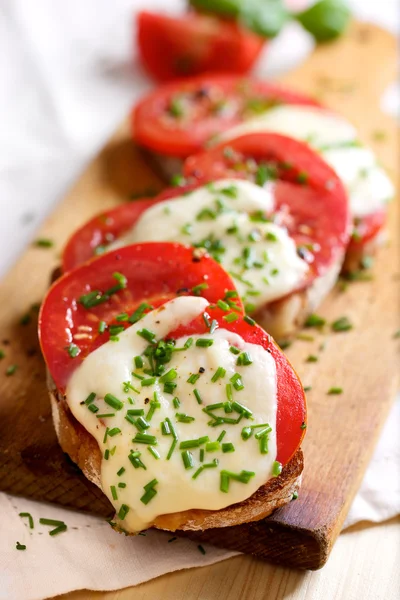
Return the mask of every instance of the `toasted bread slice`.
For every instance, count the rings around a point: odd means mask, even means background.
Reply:
[[[197,509],[158,516],[151,525],[157,528],[170,531],[201,531],[212,528],[228,527],[262,519],[268,516],[276,509],[289,502],[300,486],[303,467],[303,455],[300,448],[289,462],[284,467],[280,475],[269,480],[247,499],[241,502],[216,511]],[[60,394],[49,376],[48,384],[51,402],[54,425],[61,447],[80,468],[88,479],[96,485],[101,488],[100,472],[102,459],[100,450],[96,441],[75,418],[69,408],[65,397]]]

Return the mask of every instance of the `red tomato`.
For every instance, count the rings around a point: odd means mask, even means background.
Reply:
[[[138,41],[140,57],[147,71],[156,79],[160,81],[168,81],[179,77],[209,72],[222,72],[242,74],[247,72],[251,68],[265,43],[265,39],[231,21],[224,21],[212,16],[200,15],[194,12],[178,17],[172,17],[161,14],[142,12],[138,16]]]
[[[304,143],[288,137],[277,134],[256,133],[245,135],[217,146],[208,151],[188,158],[184,166],[185,177],[203,182],[229,177],[257,180],[265,170],[270,173],[275,183],[274,190],[277,218],[288,230],[311,267],[310,278],[321,275],[335,260],[343,255],[349,239],[350,217],[347,194],[341,181],[331,167],[314,151]]]
[[[110,339],[107,329],[103,334],[98,332],[99,323],[103,321],[108,325],[116,324],[130,326],[126,321],[116,321],[116,316],[122,313],[131,314],[141,303],[146,302],[155,307],[181,294],[192,294],[193,287],[207,281],[208,287],[200,292],[211,304],[224,297],[227,290],[235,290],[231,279],[217,263],[206,256],[197,259],[192,249],[173,243],[156,243],[129,246],[109,253],[91,261],[60,278],[50,289],[43,303],[39,318],[39,336],[43,354],[52,377],[59,390],[64,392],[70,376],[88,354]],[[304,392],[299,380],[286,358],[270,337],[258,325],[251,325],[243,320],[244,313],[240,300],[236,299],[240,317],[236,322],[230,324],[221,318],[226,314],[218,308],[207,308],[207,313],[223,327],[241,335],[245,341],[262,345],[273,357],[276,363],[278,408],[277,423],[278,460],[283,464],[289,461],[298,448],[305,433],[306,411]],[[126,276],[126,286],[110,295],[108,300],[88,309],[82,305],[81,296],[95,290],[104,292],[115,285],[115,270]],[[209,333],[204,320],[201,316],[187,326],[171,332],[168,337],[176,338],[183,335]],[[74,343],[80,352],[72,358],[68,350]]]
[[[164,85],[142,99],[133,112],[133,134],[136,141],[141,145],[155,152],[178,157],[186,157],[203,149],[206,143],[216,135],[225,131],[274,105],[283,103],[319,106],[316,101],[275,84],[226,75],[197,77]]]
[[[384,228],[387,220],[387,213],[386,209],[382,209],[363,217],[356,217],[354,220],[354,227],[352,236],[348,248],[349,255],[353,251],[360,250],[375,238],[377,238]]]

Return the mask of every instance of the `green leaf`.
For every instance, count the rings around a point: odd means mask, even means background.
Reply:
[[[241,3],[239,17],[240,22],[248,28],[263,37],[272,38],[278,35],[283,27],[289,19],[289,14],[284,5],[282,0],[247,0]]]
[[[284,5],[283,0],[189,0],[189,4],[200,11],[211,13],[227,18],[236,19],[246,27],[256,33],[263,37],[271,38],[276,36],[289,18],[289,14]]]
[[[189,0],[189,4],[193,7],[200,11],[214,13],[226,17],[236,18],[239,14],[241,5],[244,0]]]
[[[317,42],[325,42],[333,39],[341,35],[345,30],[349,22],[351,16],[351,12],[347,4],[344,0],[321,0],[306,10],[296,15],[296,18],[307,31],[314,37]]]

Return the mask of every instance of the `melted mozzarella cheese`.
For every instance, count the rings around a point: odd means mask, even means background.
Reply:
[[[233,277],[239,293],[248,305],[248,312],[253,312],[267,303],[280,298],[291,292],[302,283],[309,267],[297,254],[295,243],[284,228],[269,222],[255,221],[254,216],[258,213],[269,213],[274,209],[273,186],[261,187],[247,181],[226,179],[198,189],[189,194],[155,205],[144,212],[131,231],[119,240],[113,246],[150,241],[176,241],[185,244],[204,246]]]
[[[119,341],[106,343],[87,356],[71,377],[66,394],[69,407],[76,418],[97,441],[103,457],[101,468],[101,487],[118,513],[124,504],[128,510],[119,523],[124,529],[134,532],[147,528],[157,516],[192,509],[217,510],[246,499],[271,477],[277,452],[276,436],[277,386],[275,361],[261,346],[245,342],[240,336],[223,329],[216,330],[213,334],[194,336],[192,346],[184,351],[174,352],[165,370],[175,369],[177,375],[174,381],[177,385],[173,393],[166,393],[158,377],[151,386],[141,386],[141,380],[132,375],[134,356],[142,355],[148,344],[137,332],[148,328],[159,341],[180,325],[185,325],[204,312],[208,304],[204,299],[196,297],[179,297],[145,315],[142,320],[119,334]],[[213,428],[208,424],[214,420],[202,408],[227,401],[227,386],[235,373],[240,375],[244,388],[238,391],[232,386],[233,399],[252,411],[252,418],[244,417],[236,424],[223,423]],[[149,426],[145,433],[156,437],[157,443],[151,447],[160,455],[158,459],[148,450],[149,446],[132,441],[139,430],[125,418],[128,410],[143,409],[146,416],[155,393],[160,405],[149,420]],[[214,442],[225,428],[226,432],[222,443],[234,444],[234,452],[222,453],[222,446],[215,451],[208,450],[205,443],[191,450],[193,468],[185,469],[179,446],[181,442],[207,436]],[[253,435],[245,441],[241,437],[242,427],[269,423],[268,453],[260,453],[260,442],[253,436],[260,428],[253,430]],[[228,493],[220,490],[221,469],[238,474],[243,470],[255,473],[247,483],[230,480]],[[170,419],[177,434],[178,442],[168,461],[167,456],[173,440],[172,435],[162,435],[161,424],[166,418]],[[229,350],[232,345],[251,356],[252,363],[246,366],[237,366],[237,356]],[[156,493],[148,504],[141,502],[145,486],[154,479]],[[110,393],[123,402],[121,410],[115,410],[105,402],[104,397]],[[130,451],[139,451],[143,467],[135,468],[129,458]],[[215,415],[237,419],[241,415],[234,411],[227,413],[221,408],[213,410]],[[93,391],[97,397],[91,404],[99,409],[97,413],[90,411],[84,401]],[[193,476],[202,464],[210,464],[215,458],[219,464],[215,467],[205,468],[194,480]],[[219,366],[227,371],[217,382],[210,381]],[[184,413],[195,419],[187,423],[179,422],[176,413]],[[203,338],[212,339],[214,343],[208,347],[197,346],[196,341]],[[182,348],[188,338],[182,337],[176,341],[176,348]],[[191,374],[200,375],[194,385],[187,382]],[[180,401],[179,409],[174,407],[173,399],[175,395]],[[200,463],[200,451],[205,450],[204,462]],[[200,405],[194,394],[196,389],[201,400]],[[142,369],[136,369],[136,375],[143,376]],[[107,413],[116,416],[96,418]],[[126,382],[136,389],[127,389]],[[107,426],[109,434],[105,436]]]
[[[354,217],[362,217],[381,209],[394,193],[394,187],[382,168],[377,165],[375,157],[370,150],[358,144],[357,139],[357,133],[354,127],[342,117],[316,107],[289,105],[283,105],[271,109],[231,129],[220,136],[217,141],[225,141],[247,133],[267,131],[287,135],[307,142],[323,156],[341,178],[349,193],[351,211]]]

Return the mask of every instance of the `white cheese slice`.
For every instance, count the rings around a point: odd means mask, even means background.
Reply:
[[[179,326],[187,324],[204,312],[208,304],[202,297],[178,297],[144,316],[141,321],[119,334],[119,342],[110,341],[89,354],[73,374],[68,384],[66,393],[69,406],[75,417],[97,441],[103,457],[101,468],[102,488],[118,513],[123,505],[130,508],[120,520],[120,526],[129,531],[135,532],[145,529],[157,516],[193,509],[217,510],[248,498],[271,477],[277,453],[276,431],[277,387],[275,360],[260,346],[245,342],[239,335],[218,328],[213,334],[194,336],[192,346],[184,351],[174,352],[165,370],[175,369],[177,376],[174,380],[177,386],[172,394],[164,392],[164,384],[158,379],[151,386],[141,386],[141,380],[131,375],[132,370],[148,378],[140,368],[135,370],[134,357],[142,354],[149,344],[137,333],[144,328],[153,332],[159,341]],[[214,419],[202,409],[211,404],[227,402],[227,384],[232,386],[233,399],[252,411],[252,418],[243,417],[238,424],[221,424],[212,428],[208,423]],[[158,460],[149,450],[149,445],[132,442],[138,432],[137,428],[125,419],[128,410],[143,409],[146,416],[155,392],[160,405],[154,412],[144,433],[156,437],[158,443],[151,447],[160,455]],[[226,433],[221,443],[231,443],[235,447],[233,452],[222,453],[222,445],[217,451],[206,451],[206,444],[190,450],[194,466],[186,470],[182,457],[181,442],[209,435],[210,441],[216,441],[224,429]],[[271,430],[268,435],[268,453],[260,453],[260,442],[255,438],[256,428],[249,439],[243,440],[241,435],[242,427],[269,423]],[[247,470],[254,473],[247,483],[230,480],[228,493],[219,490],[222,469],[237,474]],[[161,424],[166,418],[170,419],[177,434],[178,442],[169,460],[167,458],[174,436],[161,434]],[[232,345],[249,354],[252,362],[245,366],[237,366],[237,356],[229,350]],[[157,494],[146,504],[141,501],[147,484],[155,479],[159,482],[153,486]],[[146,468],[135,468],[128,457],[131,450],[141,452],[140,459]],[[115,410],[103,400],[110,393],[123,402],[121,410]],[[229,381],[235,373],[240,375],[244,389],[237,391]],[[99,409],[97,413],[90,411],[84,401],[93,391],[97,396],[91,404]],[[193,476],[202,464],[210,464],[215,458],[219,464],[215,467],[205,468],[194,480]],[[223,409],[216,409],[214,414],[236,419],[241,415],[235,411],[226,414]],[[195,419],[188,423],[179,422],[176,413],[184,413]],[[211,379],[219,367],[225,368],[225,375],[213,383]],[[196,346],[197,339],[213,339],[213,344],[208,347]],[[176,348],[183,347],[188,338],[184,336],[176,341]],[[191,374],[200,375],[194,384],[187,381]],[[180,408],[174,407],[173,397],[180,399]],[[200,462],[200,449],[205,449],[204,463]],[[128,389],[123,382],[130,383],[136,390]],[[116,416],[97,418],[101,414],[113,414]],[[195,389],[201,400],[201,404],[196,400]],[[110,434],[105,438],[106,425]]]
[[[305,141],[322,154],[324,158],[332,167],[341,179],[349,192],[350,206],[353,216],[362,217],[381,209],[394,194],[394,187],[384,170],[378,165],[372,151],[360,145],[357,141],[357,131],[350,123],[340,116],[320,108],[308,106],[282,105],[273,108],[236,126],[219,136],[218,141],[226,141],[248,133],[261,132],[274,132]]]
[[[273,185],[262,187],[246,180],[225,179],[200,188],[187,195],[181,196],[155,205],[144,212],[131,231],[121,238],[112,247],[147,241],[174,241],[190,245],[195,245],[208,240],[209,244],[214,245],[209,251],[233,277],[240,295],[248,305],[248,312],[252,312],[272,301],[287,295],[301,285],[308,270],[308,264],[298,256],[295,243],[284,228],[269,222],[253,221],[256,212],[270,213],[274,208]],[[219,251],[216,242],[223,251]]]

